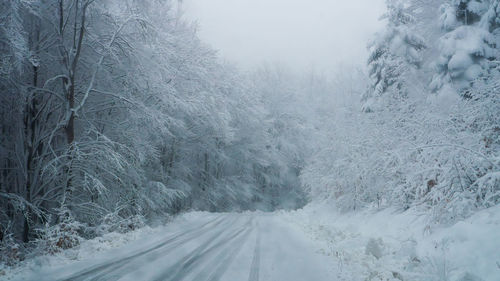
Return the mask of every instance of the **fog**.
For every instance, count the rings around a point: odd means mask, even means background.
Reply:
[[[0,245],[0,280],[288,280],[368,280],[373,275],[385,280],[462,280],[499,280],[500,250],[500,205],[500,0],[227,0],[0,0]],[[378,21],[386,9],[386,20]]]
[[[384,0],[353,0],[349,1],[331,0],[229,0],[184,0],[182,9],[185,17],[198,23],[199,34],[202,39],[220,52],[221,57],[245,67],[252,67],[267,62],[284,64],[297,69],[310,68],[330,70],[340,63],[356,64],[364,62],[367,54],[366,47],[368,41],[378,29],[383,26],[379,19],[384,10]]]

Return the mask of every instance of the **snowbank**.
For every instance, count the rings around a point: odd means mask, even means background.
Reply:
[[[425,215],[413,209],[402,213],[392,209],[378,210],[366,210],[354,213],[341,214],[325,202],[321,204],[312,204],[301,210],[282,214],[290,221],[296,224],[318,243],[318,251],[332,258],[332,262],[340,271],[339,279],[352,281],[359,280],[371,280],[480,281],[500,281],[500,205],[479,212],[467,219],[450,226],[431,225]]]

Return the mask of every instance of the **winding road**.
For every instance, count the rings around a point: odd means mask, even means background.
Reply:
[[[219,214],[199,213],[180,222],[175,222],[166,226],[166,232],[134,241],[120,248],[96,254],[95,259],[77,262],[59,268],[41,269],[32,280],[72,280],[76,281],[93,280],[174,281],[181,280],[204,281],[303,281],[311,281],[336,280],[336,274],[331,270],[336,267],[330,263],[328,259],[315,252],[311,243],[300,230],[275,213],[237,213]]]

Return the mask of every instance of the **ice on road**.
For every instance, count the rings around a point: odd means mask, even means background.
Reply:
[[[277,214],[268,213],[219,214],[197,213],[197,215],[189,216],[182,222],[173,223],[165,228],[167,232],[138,240],[119,249],[101,253],[91,260],[83,260],[63,267],[39,270],[32,276],[33,280],[73,280],[77,281],[90,280],[150,280],[154,281],[171,280],[218,281],[268,281],[336,280],[333,268],[327,258],[315,252],[313,245],[299,229],[289,223]]]

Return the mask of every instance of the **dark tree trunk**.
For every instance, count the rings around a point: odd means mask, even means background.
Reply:
[[[75,94],[74,77],[71,77],[70,82],[70,84],[68,94],[68,101],[70,110],[71,110],[69,119],[65,129],[66,133],[67,141],[71,148],[73,141],[74,143],[75,136],[75,132],[74,123],[75,115],[74,111],[75,107]]]
[[[26,143],[25,148],[27,153],[26,164],[26,170],[25,189],[26,193],[25,198],[27,202],[32,202],[31,194],[32,186],[33,172],[34,150],[35,139],[37,124],[36,120],[37,110],[38,105],[37,102],[36,91],[32,92],[34,93],[29,93],[26,103],[25,122],[25,141]],[[28,207],[24,218],[23,235],[23,241],[28,243],[30,234],[30,227],[31,211]],[[33,85],[36,89],[38,82],[38,67],[33,65]],[[38,31],[36,36],[38,38]],[[31,95],[31,101],[29,98]]]

